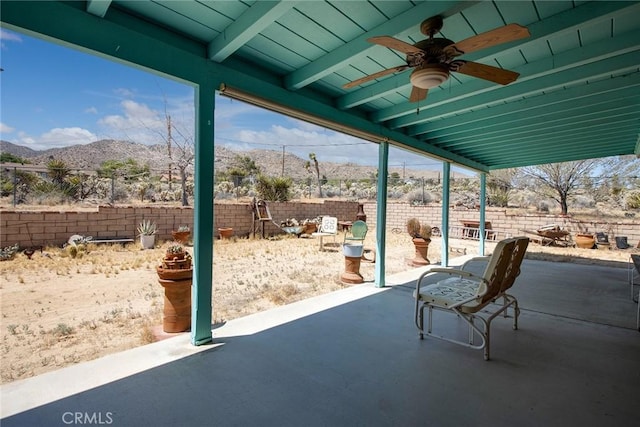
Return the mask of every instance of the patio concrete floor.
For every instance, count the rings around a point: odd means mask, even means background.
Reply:
[[[46,426],[88,423],[133,426],[497,426],[638,426],[640,389],[640,334],[635,328],[637,305],[631,301],[626,269],[587,265],[525,260],[521,275],[513,289],[522,307],[518,331],[511,330],[511,319],[496,318],[492,326],[491,361],[483,361],[482,352],[427,337],[420,341],[413,320],[412,289],[420,269],[387,278],[387,288],[377,288],[368,283],[228,322],[214,330],[214,344],[193,348],[187,334],[13,383],[1,386],[2,426]],[[435,319],[445,332],[467,331],[457,317],[441,313]]]

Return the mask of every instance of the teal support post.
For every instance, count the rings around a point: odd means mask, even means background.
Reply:
[[[485,229],[486,207],[486,173],[481,171],[480,176],[480,207],[479,230],[479,255],[484,257],[485,253]]]
[[[204,83],[197,87],[195,93],[196,127],[195,150],[194,222],[194,268],[192,292],[192,308],[191,341],[192,345],[202,345],[212,341],[212,321],[213,235],[214,213],[213,204],[214,150],[214,126],[215,90],[213,85],[206,83],[203,78]]]
[[[381,142],[379,146],[379,155],[377,195],[376,230],[376,251],[377,253],[375,267],[375,287],[385,287],[385,256],[386,234],[387,195],[388,158],[389,146],[388,142]]]
[[[448,266],[449,243],[449,211],[450,189],[450,162],[443,162],[442,205],[442,226],[441,230],[442,238],[442,247],[441,266],[446,267]]]

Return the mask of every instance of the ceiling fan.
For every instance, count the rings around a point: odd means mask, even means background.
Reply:
[[[448,39],[434,37],[442,28],[444,19],[440,16],[434,16],[423,21],[420,26],[421,32],[429,38],[419,41],[413,45],[390,36],[380,36],[367,39],[369,42],[393,49],[406,54],[406,64],[383,70],[348,83],[342,86],[347,89],[375,79],[411,68],[416,68],[411,72],[410,80],[413,86],[409,101],[416,102],[427,98],[428,89],[438,86],[447,80],[451,71],[505,85],[516,80],[519,74],[515,72],[488,65],[457,59],[461,55],[530,36],[527,28],[517,24],[511,24],[476,35],[456,43]]]

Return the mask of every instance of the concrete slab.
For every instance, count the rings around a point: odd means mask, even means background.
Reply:
[[[368,283],[229,322],[214,331],[213,345],[193,348],[185,335],[32,378],[1,386],[2,426],[65,425],[75,413],[90,420],[110,420],[112,425],[139,426],[234,426],[291,426],[418,425],[629,426],[637,424],[637,397],[640,390],[640,334],[635,330],[526,309],[528,301],[520,319],[520,330],[512,331],[510,319],[495,319],[492,328],[492,361],[484,362],[482,353],[434,339],[419,340],[413,323],[412,285],[411,281],[380,289]],[[556,266],[528,262],[517,288],[525,288],[522,299],[531,299],[544,279]],[[548,275],[550,286],[562,286],[556,279],[591,273],[591,286],[612,282],[618,271],[584,270],[577,274],[573,265],[562,264],[558,274]],[[462,322],[439,312],[438,324],[448,333],[465,332]],[[573,301],[569,298],[556,298],[557,309]],[[540,303],[541,308],[548,297],[543,291]],[[593,308],[587,301],[582,307]]]

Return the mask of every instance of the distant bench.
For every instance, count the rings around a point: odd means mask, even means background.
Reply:
[[[133,243],[135,240],[132,238],[106,237],[100,238],[95,239],[90,236],[73,235],[68,239],[67,244],[72,244],[75,242],[81,243],[108,244],[122,244],[123,246],[128,243]]]
[[[103,238],[99,239],[92,239],[87,241],[87,243],[102,244],[113,244],[118,243],[124,245],[128,243],[133,243],[135,240],[132,238]]]

